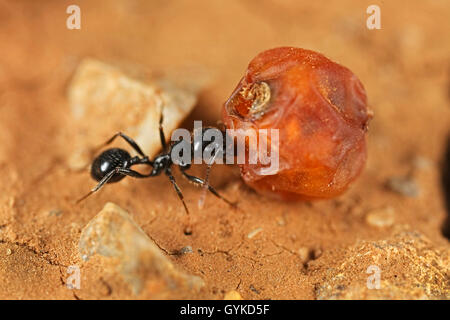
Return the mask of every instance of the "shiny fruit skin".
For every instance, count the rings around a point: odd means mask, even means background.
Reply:
[[[351,182],[355,180],[363,168],[366,160],[366,135],[371,115],[367,108],[367,99],[364,87],[357,77],[348,69],[313,51],[289,47],[281,47],[262,52],[251,61],[245,74],[223,108],[223,121],[227,129],[279,129],[279,171],[273,175],[261,175],[260,170],[264,165],[247,163],[239,165],[244,182],[260,193],[284,199],[315,199],[335,197],[345,191]],[[259,99],[265,101],[254,108],[256,96],[247,94],[254,88],[262,88],[262,82],[270,91],[270,99]]]

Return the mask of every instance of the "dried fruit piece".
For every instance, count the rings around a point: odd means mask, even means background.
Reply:
[[[275,175],[261,175],[261,168],[266,167],[260,162],[253,164],[240,164],[241,174],[245,182],[259,192],[276,196],[286,199],[309,199],[334,197],[345,191],[348,186],[360,173],[366,160],[366,134],[370,117],[366,104],[366,94],[363,86],[357,77],[348,69],[331,61],[319,53],[297,48],[283,47],[262,52],[251,61],[245,75],[223,107],[223,121],[228,129],[279,129],[279,142],[269,140],[266,144],[278,143],[279,169]],[[247,144],[247,149],[253,147]]]

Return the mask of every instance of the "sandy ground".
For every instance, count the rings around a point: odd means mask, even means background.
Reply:
[[[81,1],[82,30],[67,30],[66,25],[68,1],[0,1],[0,227],[0,299],[126,299],[159,297],[160,287],[149,285],[136,295],[107,258],[95,257],[88,262],[81,261],[78,244],[82,228],[110,201],[128,211],[135,222],[166,254],[191,246],[192,253],[168,256],[174,265],[184,272],[202,277],[206,285],[198,292],[170,292],[162,297],[222,299],[227,292],[235,290],[245,299],[372,298],[371,293],[364,291],[367,267],[374,262],[356,258],[387,243],[399,249],[392,254],[401,256],[404,244],[411,260],[400,258],[381,265],[382,279],[403,291],[380,297],[399,298],[417,298],[413,288],[423,283],[427,298],[448,298],[449,241],[441,233],[447,214],[441,180],[441,171],[450,125],[449,90],[449,35],[450,7],[448,1],[380,2],[382,30],[366,29],[366,9],[373,1],[250,1]],[[204,210],[196,207],[200,191],[181,179],[180,184],[195,223],[191,237],[183,234],[185,218],[183,208],[165,177],[138,181],[129,179],[108,187],[78,206],[73,202],[94,185],[87,171],[72,171],[65,162],[71,151],[70,133],[74,130],[67,97],[67,86],[79,61],[85,57],[94,57],[107,62],[129,62],[159,72],[168,72],[185,67],[206,69],[211,79],[210,85],[201,92],[198,105],[183,125],[189,128],[195,118],[213,124],[220,119],[222,105],[237,84],[251,58],[262,50],[283,45],[295,46],[315,50],[350,68],[364,83],[375,116],[370,126],[368,141],[369,157],[365,170],[349,191],[337,199],[307,203],[289,203],[263,198],[244,185],[236,167],[214,167],[212,181],[226,197],[239,202],[239,210],[233,210],[209,195]],[[81,290],[70,290],[66,287],[67,269],[71,264],[81,267]],[[392,179],[404,178],[420,191],[414,197],[393,186]],[[431,278],[406,276],[419,272],[410,266],[422,260],[425,274],[431,273]],[[380,216],[389,218],[389,222],[377,227],[372,221]],[[335,280],[339,272],[349,279],[338,285]],[[360,268],[345,267],[352,261],[360,262]],[[95,119],[92,125],[101,125],[101,119]],[[338,292],[328,293],[336,284]]]

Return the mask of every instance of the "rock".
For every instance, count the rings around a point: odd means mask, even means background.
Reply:
[[[196,276],[186,274],[178,270],[161,250],[140,228],[131,218],[128,213],[113,203],[107,203],[101,211],[86,225],[82,231],[79,243],[79,252],[83,260],[88,260],[91,256],[95,254],[118,259],[118,270],[130,285],[135,295],[140,292],[146,281],[163,279],[166,285],[165,289],[170,291],[177,290],[190,292],[189,290],[199,290],[204,284],[202,279]]]
[[[194,91],[182,89],[173,85],[166,78],[151,82],[143,77],[132,76],[115,67],[93,59],[85,59],[79,65],[68,88],[68,97],[75,124],[75,132],[71,134],[70,140],[73,145],[73,153],[69,158],[69,166],[73,169],[81,169],[89,165],[94,150],[117,132],[121,131],[134,138],[144,151],[152,158],[161,148],[159,136],[158,125],[161,109],[163,110],[164,118],[163,124],[166,138],[170,140],[170,134],[192,110],[196,101],[196,95]]]
[[[250,239],[251,239],[261,232],[263,231],[263,229],[259,227],[260,228],[257,228],[253,230],[249,233],[248,232],[247,238]]]
[[[299,257],[301,262],[304,263],[308,262],[311,259],[312,253],[310,249],[306,247],[302,247],[298,249],[298,257]]]
[[[410,177],[391,177],[387,182],[387,186],[390,190],[400,194],[404,196],[411,197],[416,197],[418,196],[420,192],[419,187],[415,181]]]
[[[419,170],[423,169],[427,169],[433,166],[433,162],[429,159],[425,157],[421,156],[415,156],[413,160],[413,165],[414,169],[419,169]]]
[[[191,246],[188,246],[184,247],[179,250],[179,254],[183,254],[192,253],[193,251]]]
[[[236,290],[232,290],[228,292],[227,292],[224,297],[224,300],[243,300],[242,296]]]
[[[386,207],[384,208],[374,209],[368,212],[366,216],[366,221],[370,226],[379,227],[377,228],[389,227],[393,225],[395,221],[395,210],[391,207]]]
[[[450,298],[449,277],[449,259],[448,250],[439,250],[433,247],[432,243],[422,235],[416,232],[402,231],[390,237],[386,240],[372,241],[363,241],[354,245],[346,250],[343,257],[331,266],[324,281],[317,284],[315,290],[317,299],[446,299]]]

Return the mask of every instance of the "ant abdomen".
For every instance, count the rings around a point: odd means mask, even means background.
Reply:
[[[131,158],[130,154],[125,150],[118,148],[111,148],[113,149],[108,149],[101,153],[94,161],[91,168],[91,175],[95,180],[100,181],[109,173],[113,170],[119,166],[122,166],[128,162]],[[109,179],[107,183],[117,182],[123,179],[126,175],[119,174],[115,174]]]

